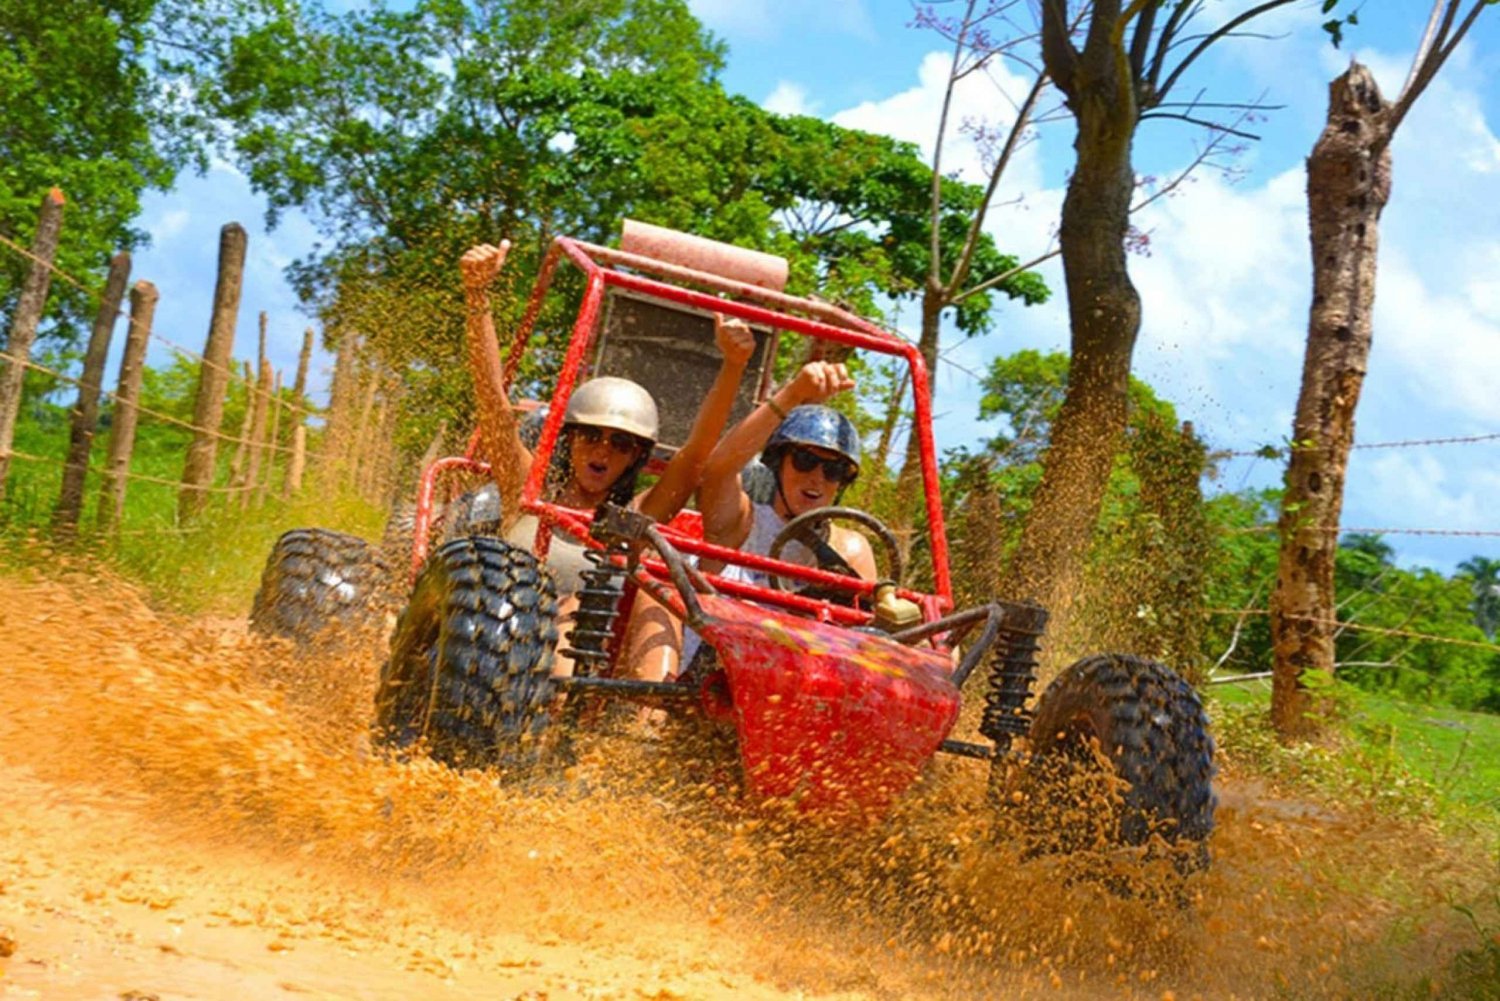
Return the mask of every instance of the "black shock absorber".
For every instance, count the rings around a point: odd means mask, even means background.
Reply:
[[[615,621],[619,614],[625,579],[631,571],[630,560],[618,561],[612,557],[630,555],[626,546],[617,546],[606,549],[588,549],[583,555],[593,566],[580,574],[584,583],[579,592],[574,627],[566,638],[570,646],[562,652],[574,659],[574,676],[585,677],[596,675],[607,665],[609,644],[613,635]]]
[[[1037,675],[1037,649],[1049,615],[1040,605],[1006,605],[1005,621],[999,640],[992,654],[979,731],[994,743],[996,755],[1007,753],[1014,737],[1027,734],[1032,717],[1026,709]]]

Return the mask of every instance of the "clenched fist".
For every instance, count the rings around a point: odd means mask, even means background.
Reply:
[[[738,367],[742,367],[747,364],[754,351],[756,345],[755,336],[746,322],[739,318],[726,318],[721,314],[715,312],[715,341],[722,355],[728,362]]]
[[[510,248],[510,242],[503,239],[499,246],[484,244],[473,247],[463,255],[460,261],[460,267],[466,293],[481,293],[488,288],[500,269]]]

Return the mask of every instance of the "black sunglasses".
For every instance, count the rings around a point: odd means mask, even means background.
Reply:
[[[642,440],[627,432],[618,430],[608,431],[602,428],[586,425],[574,426],[573,432],[577,439],[589,446],[596,445],[606,440],[613,451],[620,454],[634,454],[642,448]]]
[[[793,467],[797,472],[808,473],[821,465],[823,474],[829,481],[842,485],[852,482],[857,476],[857,467],[848,459],[840,456],[826,457],[803,447],[796,447],[790,450],[789,455]]]

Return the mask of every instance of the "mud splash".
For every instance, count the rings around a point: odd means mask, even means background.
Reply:
[[[1450,957],[1476,942],[1453,906],[1493,892],[1494,871],[1430,833],[1357,812],[1285,803],[1227,775],[1211,869],[1181,890],[1167,865],[1126,860],[1139,892],[1120,897],[1081,875],[1120,860],[1097,856],[1021,860],[981,807],[983,774],[968,762],[942,761],[893,820],[869,832],[818,836],[732,801],[668,746],[605,740],[586,746],[577,769],[549,789],[516,790],[485,774],[452,772],[427,762],[393,763],[371,753],[366,732],[379,650],[358,648],[310,662],[251,640],[238,620],[184,620],[153,611],[131,587],[95,575],[6,573],[0,624],[0,932],[14,940],[14,956],[0,960],[0,997],[416,997],[785,997],[1355,997],[1438,986]]]

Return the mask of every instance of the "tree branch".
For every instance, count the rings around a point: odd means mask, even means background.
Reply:
[[[1483,7],[1490,4],[1494,0],[1476,0],[1449,40],[1446,35],[1463,0],[1435,0],[1433,14],[1435,18],[1440,7],[1444,7],[1442,24],[1434,34],[1431,19],[1407,80],[1388,115],[1385,139],[1380,145],[1390,141],[1399,125],[1474,23]]]
[[[1044,63],[1052,79],[1062,93],[1071,99],[1075,95],[1077,66],[1080,56],[1069,37],[1070,27],[1067,16],[1066,0],[1043,0],[1041,12],[1042,18],[1042,49]]]
[[[1165,97],[1189,66],[1216,41],[1232,32],[1242,24],[1275,9],[1290,4],[1294,0],[1266,0],[1266,1],[1241,13],[1214,31],[1207,34],[1169,75],[1166,82],[1152,94],[1153,104]]]
[[[1055,248],[1029,261],[1006,270],[990,278],[951,298],[949,304],[955,306],[960,304],[971,296],[979,294],[1032,268],[1060,254],[1060,249]]]
[[[1034,80],[1021,104],[1000,155],[991,172],[990,178],[980,204],[974,212],[958,259],[948,280],[943,287],[943,298],[949,298],[965,281],[982,232],[983,223],[1002,176],[1028,123],[1030,115],[1045,85],[1047,77],[1044,69]],[[935,232],[940,221],[935,215],[932,224]]]
[[[962,23],[956,37],[950,77],[944,95],[933,152],[932,173],[928,286],[934,289],[941,287],[941,252],[940,248],[941,190],[942,175],[940,167],[943,143],[954,90],[957,82],[967,33],[970,26],[976,0],[969,0]]]

